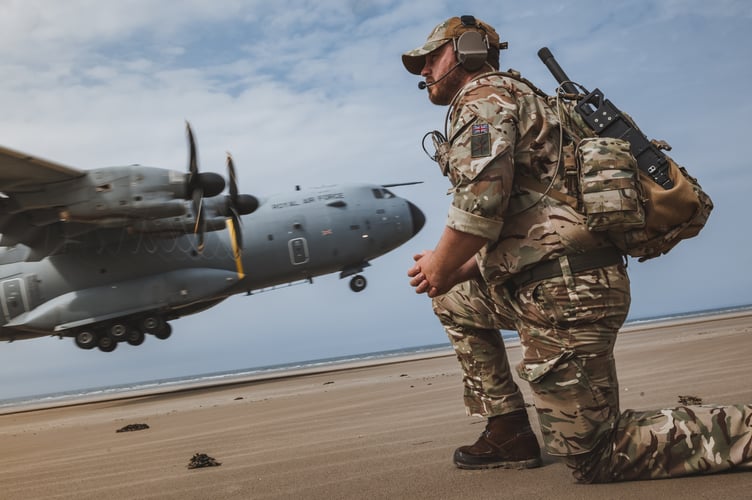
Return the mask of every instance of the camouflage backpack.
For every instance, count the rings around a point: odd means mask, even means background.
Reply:
[[[562,127],[576,144],[579,184],[578,205],[587,216],[590,229],[608,231],[613,243],[625,253],[642,261],[667,253],[681,240],[696,236],[705,224],[714,205],[696,180],[665,153],[670,147],[663,141],[649,140],[629,116],[612,104],[598,88],[589,91],[581,85],[570,80],[547,47],[538,50],[538,56],[559,84],[555,98],[549,98],[549,103],[558,113]]]
[[[576,144],[574,168],[577,181],[576,208],[587,216],[588,228],[593,231],[607,231],[613,244],[625,253],[642,261],[666,254],[682,240],[696,236],[706,223],[714,204],[696,179],[666,154],[673,187],[665,189],[639,169],[628,142],[622,139],[596,136],[592,130],[573,109],[573,103],[549,97],[549,103],[558,108],[563,128]],[[650,141],[659,149],[671,150],[664,141]],[[565,162],[565,171],[573,168]]]

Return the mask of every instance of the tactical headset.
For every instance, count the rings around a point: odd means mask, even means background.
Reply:
[[[459,18],[463,26],[475,28],[478,31],[467,31],[460,35],[459,38],[453,40],[456,59],[464,69],[471,72],[480,69],[486,61],[490,47],[488,36],[484,29],[476,20],[472,15],[464,15]],[[498,49],[507,49],[507,43],[502,41]]]
[[[489,48],[490,48],[487,34],[478,24],[474,16],[464,15],[460,18],[463,26],[468,27],[472,27],[485,32],[475,31],[467,31],[460,35],[459,38],[453,40],[456,59],[465,70],[470,71],[475,71],[481,68],[484,64],[487,58]]]

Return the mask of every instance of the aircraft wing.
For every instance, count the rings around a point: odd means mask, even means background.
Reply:
[[[59,227],[59,216],[56,209],[57,200],[55,196],[50,196],[56,191],[65,192],[65,188],[55,190],[54,186],[85,177],[86,172],[8,148],[0,146],[0,234],[0,247],[14,246],[20,243],[29,246],[38,259],[58,248],[66,240]]]
[[[0,192],[37,191],[44,185],[72,179],[83,176],[86,172],[29,155],[0,146]]]
[[[200,252],[205,232],[225,229],[228,216],[234,220],[257,209],[258,201],[253,196],[238,194],[231,158],[227,161],[230,174],[230,196],[220,196],[227,184],[222,176],[212,172],[200,173],[198,169],[193,139],[189,129],[191,155],[188,172],[136,165],[103,167],[92,170],[80,170],[0,146],[0,247],[13,247],[20,244],[32,249],[28,260],[38,259],[62,249],[67,244],[105,244],[135,235],[147,234],[162,238],[173,238],[196,233]],[[242,241],[238,230],[235,243],[240,246]]]

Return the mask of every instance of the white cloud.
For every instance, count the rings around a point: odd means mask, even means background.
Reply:
[[[705,232],[655,263],[631,265],[634,286],[633,315],[640,316],[752,302],[746,270],[750,208],[743,203],[741,188],[751,182],[744,146],[751,104],[747,89],[752,70],[745,57],[752,40],[748,2],[721,0],[720,8],[698,1],[634,1],[607,6],[597,1],[547,1],[524,5],[441,1],[317,2],[296,0],[280,3],[239,1],[28,1],[4,2],[0,26],[0,144],[82,168],[136,163],[184,169],[187,155],[182,121],[190,119],[197,134],[202,169],[223,172],[225,152],[231,150],[240,171],[241,189],[261,195],[294,187],[349,181],[397,182],[423,179],[427,183],[398,191],[428,213],[428,225],[414,241],[378,260],[366,274],[371,283],[362,296],[354,294],[334,276],[318,280],[316,284],[247,298],[235,297],[211,311],[177,321],[172,339],[106,355],[76,350],[71,343],[47,339],[0,345],[0,378],[22,380],[30,392],[50,385],[50,378],[84,385],[87,374],[98,373],[103,383],[249,366],[296,359],[445,341],[445,337],[424,298],[412,295],[404,277],[413,252],[434,246],[446,214],[446,182],[419,148],[425,131],[442,127],[445,109],[430,105],[416,86],[418,79],[404,71],[398,55],[420,44],[435,24],[451,15],[472,13],[495,26],[511,48],[502,55],[502,66],[516,68],[550,92],[556,83],[534,54],[548,44],[570,75],[590,88],[600,87],[613,102],[636,118],[646,134],[670,141],[675,155],[710,190],[719,207]],[[292,303],[299,309],[293,319],[288,312]],[[222,331],[207,335],[219,321]],[[148,367],[162,363],[163,372]]]

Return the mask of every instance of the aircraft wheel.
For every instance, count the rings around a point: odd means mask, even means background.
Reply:
[[[97,345],[100,350],[104,352],[110,352],[114,351],[117,346],[118,342],[110,336],[105,334],[100,336],[98,340]]]
[[[165,322],[162,328],[158,329],[157,331],[153,332],[156,337],[161,340],[164,340],[170,337],[172,332],[172,328],[170,324]]]
[[[162,319],[158,317],[154,316],[150,316],[141,320],[141,327],[143,331],[148,332],[154,332],[158,330],[163,327],[164,323]]]
[[[89,350],[97,346],[98,340],[96,334],[89,330],[84,330],[77,333],[74,339],[77,346],[82,349]]]
[[[359,292],[366,288],[367,282],[365,277],[361,275],[357,275],[352,278],[350,282],[350,286],[351,290],[355,292]]]
[[[126,340],[128,336],[129,330],[128,326],[122,323],[115,323],[109,327],[109,336],[117,342],[120,342]]]
[[[141,345],[145,339],[145,333],[138,329],[132,328],[127,335],[126,340],[130,345],[137,346]]]

